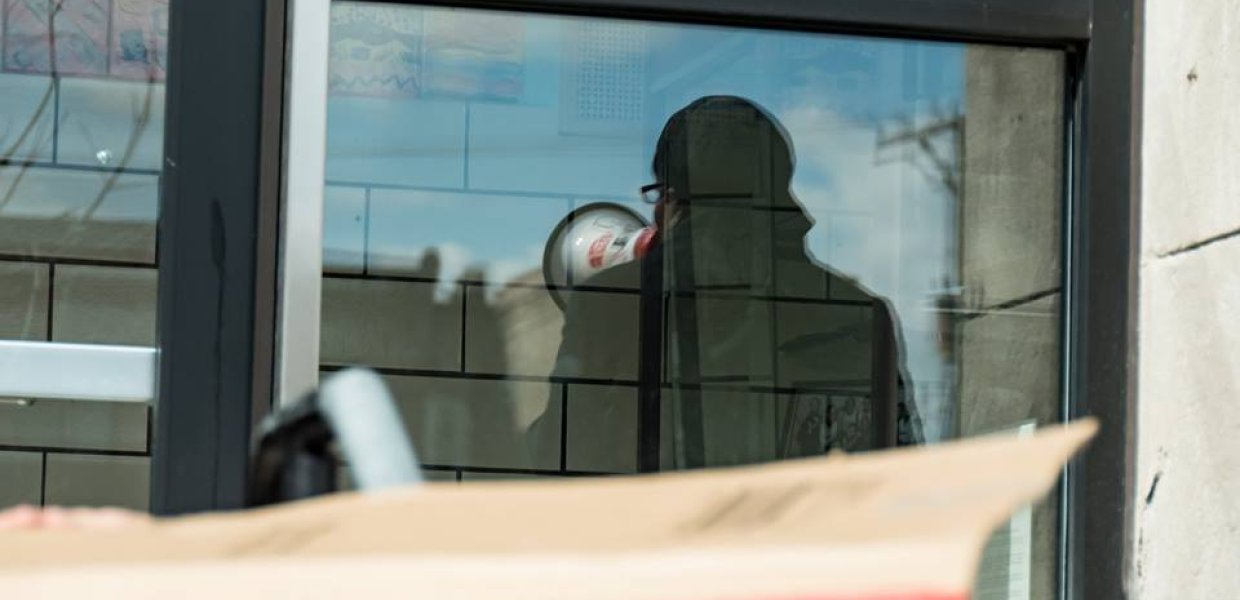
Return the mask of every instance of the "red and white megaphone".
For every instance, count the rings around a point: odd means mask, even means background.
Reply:
[[[654,240],[657,229],[633,209],[616,203],[599,202],[586,205],[572,211],[556,225],[548,239],[543,258],[544,278],[556,303],[563,309],[565,305],[560,290],[565,286],[582,283],[592,276],[610,267],[645,257]]]

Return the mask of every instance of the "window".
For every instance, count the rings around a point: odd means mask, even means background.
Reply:
[[[336,2],[331,14],[322,246],[321,369],[361,363],[380,369],[395,391],[416,446],[431,472],[449,480],[601,474],[739,464],[1006,432],[1012,434],[1061,420],[1065,56],[1061,51],[604,19]],[[990,545],[978,598],[1053,597],[1058,523],[1053,502],[1015,521]]]
[[[148,496],[148,406],[153,394],[157,264],[155,254],[162,139],[167,32],[167,0],[4,0],[2,7],[0,98],[0,397],[0,507],[20,503],[116,505],[145,510]]]

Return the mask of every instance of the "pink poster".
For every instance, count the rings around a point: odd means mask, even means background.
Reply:
[[[108,59],[108,0],[4,0],[3,63],[4,70],[12,72],[69,74],[74,75],[106,75]]]
[[[119,78],[152,81],[163,81],[166,75],[168,7],[168,0],[113,0],[112,15],[112,44],[110,56],[111,74]]]
[[[335,3],[331,10],[331,32],[329,68],[329,89],[332,94],[345,95],[393,97],[415,97],[420,94],[422,83],[421,65],[423,12],[420,8],[371,4]]]
[[[524,24],[521,19],[510,15],[497,15],[440,10],[434,10],[427,13],[425,45],[425,87],[428,94],[464,98],[509,101],[519,100],[523,91],[524,67]]]

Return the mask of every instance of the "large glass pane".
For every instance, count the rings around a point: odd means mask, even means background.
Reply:
[[[155,345],[157,191],[162,151],[167,0],[4,0],[0,8],[0,268],[0,340],[139,346]],[[116,505],[145,510],[148,493],[149,408],[146,403],[0,397],[0,508],[19,502],[78,505]],[[21,387],[11,380],[5,388]]]
[[[583,18],[341,2],[332,11],[325,204],[322,369],[367,363],[387,375],[422,458],[435,473],[462,480],[686,469],[932,442],[985,433],[1017,435],[1059,419],[1063,55],[1055,51]],[[1054,588],[1055,510],[1049,503],[1009,524],[988,551],[979,598],[1050,598]]]

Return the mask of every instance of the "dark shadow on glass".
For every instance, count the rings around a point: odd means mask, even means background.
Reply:
[[[748,463],[824,453],[834,449],[856,451],[923,442],[919,417],[914,407],[898,319],[890,302],[806,255],[804,237],[814,224],[790,190],[794,161],[790,136],[768,112],[746,99],[715,95],[695,101],[671,117],[658,140],[653,161],[654,182],[641,188],[643,195],[654,199],[655,242],[643,258],[606,269],[578,285],[605,288],[641,287],[638,422],[616,420],[592,442],[600,452],[634,447],[630,436],[637,436],[637,470],[648,471]],[[562,339],[553,376],[570,377],[600,371],[627,359],[615,342],[614,305],[602,294],[577,294],[566,304]],[[598,390],[614,406],[633,392],[612,386]]]

